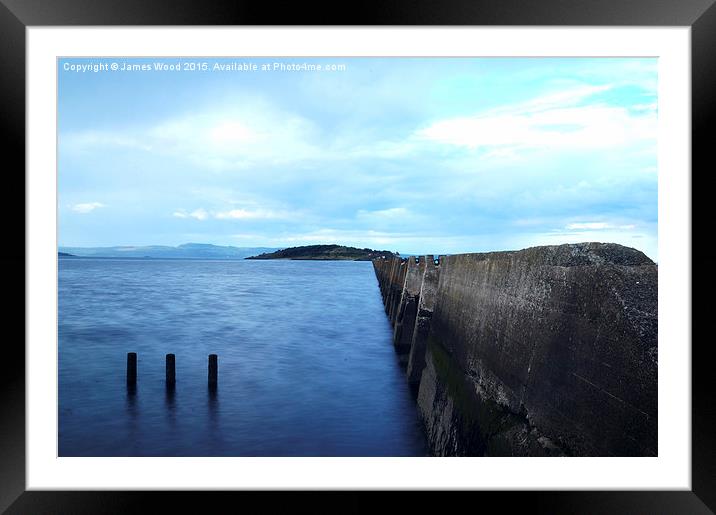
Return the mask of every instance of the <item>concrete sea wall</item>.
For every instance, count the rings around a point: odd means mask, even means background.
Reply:
[[[657,456],[657,265],[640,251],[614,244],[586,243],[531,248],[519,251],[482,253],[403,259],[377,259],[373,263],[389,320],[393,326],[395,349],[406,367],[407,379],[413,387],[434,455],[557,456]]]

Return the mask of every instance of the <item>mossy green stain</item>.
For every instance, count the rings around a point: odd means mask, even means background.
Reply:
[[[523,417],[512,413],[495,402],[478,395],[465,373],[456,361],[440,342],[434,333],[428,337],[427,344],[439,383],[453,402],[453,423],[459,422],[459,429],[470,443],[471,450],[465,449],[470,453],[479,449],[479,453],[505,455],[495,449],[500,442],[494,442],[490,445],[495,436],[505,432],[516,425],[526,423]]]
[[[452,357],[438,341],[436,337],[431,334],[428,338],[428,348],[431,354],[434,367],[438,378],[441,384],[447,391],[448,396],[452,399],[454,407],[458,409],[465,426],[469,426],[476,422],[476,417],[477,413],[476,406],[477,400],[475,395],[471,395],[465,383],[464,374]]]

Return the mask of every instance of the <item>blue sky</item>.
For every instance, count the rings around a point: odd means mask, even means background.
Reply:
[[[657,260],[657,59],[609,58],[403,58],[253,59],[191,59],[208,64],[208,71],[73,71],[76,64],[176,64],[186,59],[71,59],[59,61],[58,102],[58,200],[60,246],[176,245],[188,242],[273,247],[334,243],[412,253],[452,253],[518,249],[536,245],[586,241],[615,242],[637,248]],[[274,71],[274,62],[346,65],[341,71]],[[212,71],[215,64],[256,63],[257,71]]]

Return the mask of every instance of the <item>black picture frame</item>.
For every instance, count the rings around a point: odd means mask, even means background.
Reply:
[[[30,26],[140,25],[378,25],[691,26],[692,52],[692,235],[701,235],[691,243],[692,272],[702,272],[692,286],[692,321],[698,313],[702,321],[710,308],[707,302],[697,302],[699,292],[714,291],[713,257],[698,248],[707,244],[709,215],[695,197],[708,194],[705,179],[712,171],[709,134],[716,121],[716,0],[454,0],[439,2],[427,0],[335,2],[329,5],[301,2],[252,1],[219,2],[191,0],[158,1],[136,0],[0,0],[0,125],[6,199],[19,203],[11,211],[25,213],[25,179],[25,29]],[[0,257],[9,301],[3,313],[4,327],[17,330],[5,339],[0,360],[0,510],[11,514],[40,513],[130,513],[144,511],[152,501],[161,503],[165,512],[177,507],[203,510],[227,502],[230,509],[242,510],[257,500],[265,511],[296,509],[301,504],[316,512],[355,512],[373,510],[383,503],[383,496],[373,492],[322,493],[319,501],[305,492],[289,494],[242,492],[97,492],[25,491],[25,364],[24,339],[25,289],[25,226],[10,219],[4,234],[11,242]],[[426,496],[424,491],[400,495],[400,510],[436,508],[444,510],[463,502],[483,510],[488,504],[509,511],[520,508],[539,513],[713,513],[716,509],[716,429],[711,394],[714,390],[710,341],[692,337],[692,359],[692,491],[603,491],[455,492]]]

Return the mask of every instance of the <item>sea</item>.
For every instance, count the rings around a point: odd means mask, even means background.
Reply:
[[[127,259],[59,258],[58,279],[58,456],[425,456],[429,453],[414,397],[392,344],[392,331],[384,310],[371,262],[337,261]],[[128,387],[126,379],[127,353],[137,353],[137,387]],[[176,387],[166,388],[165,355],[175,353]],[[218,379],[216,389],[208,386],[208,354],[218,355]]]

